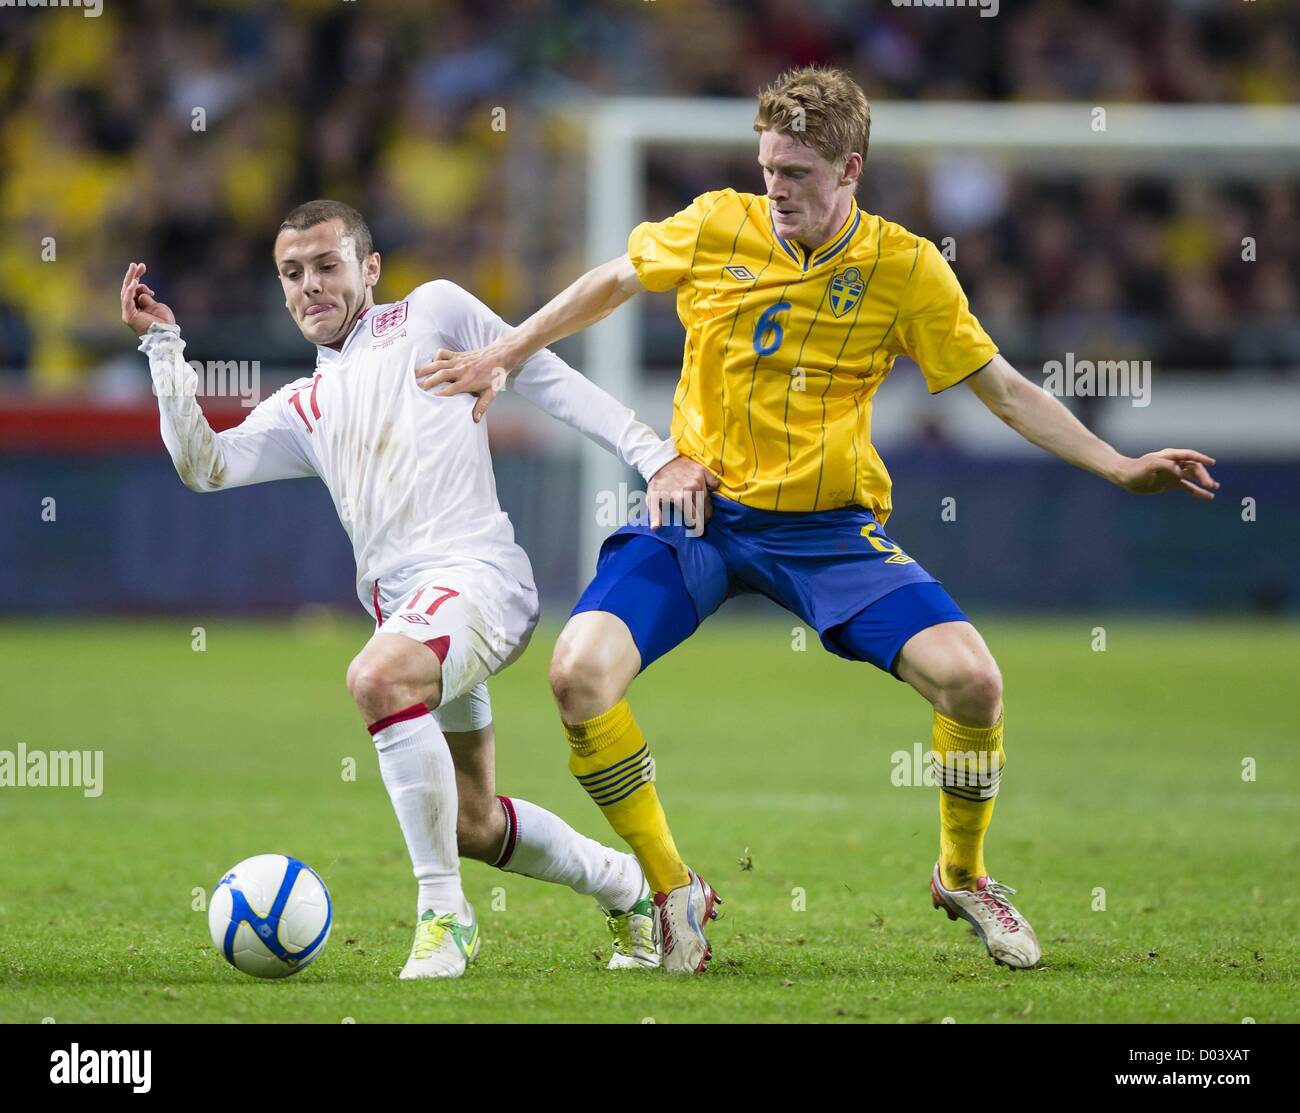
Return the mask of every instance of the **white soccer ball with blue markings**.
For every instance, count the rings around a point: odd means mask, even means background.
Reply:
[[[323,950],[331,928],[332,908],[328,890],[320,877],[300,860],[280,854],[261,854],[246,859],[227,871],[215,888],[209,903],[209,924],[212,942],[231,964],[243,972],[259,978],[283,978],[310,966]]]

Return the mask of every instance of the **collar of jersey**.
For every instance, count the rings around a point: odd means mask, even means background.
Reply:
[[[788,241],[776,231],[769,201],[769,225],[778,243],[795,264],[805,272],[828,261],[842,253],[850,243],[860,224],[861,212],[854,201],[844,223],[831,239],[814,251],[806,252],[798,242]]]
[[[363,322],[374,307],[373,306],[364,310],[359,316],[342,347],[337,351],[327,346],[317,345],[317,357],[316,366],[326,363],[335,362],[341,358],[357,335]]]

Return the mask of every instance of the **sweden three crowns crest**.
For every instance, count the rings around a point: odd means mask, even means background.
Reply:
[[[837,318],[842,317],[857,305],[864,291],[864,284],[861,279],[860,270],[856,267],[851,267],[834,275],[831,281],[829,295],[830,305],[833,315]]]

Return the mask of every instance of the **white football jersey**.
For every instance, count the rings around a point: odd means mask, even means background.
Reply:
[[[412,564],[487,563],[532,587],[532,569],[497,498],[486,424],[472,421],[473,395],[437,396],[418,387],[414,371],[431,361],[439,348],[460,351],[482,348],[508,330],[508,326],[478,299],[448,280],[425,283],[400,302],[372,307],[357,320],[340,351],[318,346],[315,374],[294,381],[260,403],[239,427],[217,434],[210,429],[195,399],[198,375],[183,359],[184,343],[176,326],[152,326],[139,345],[149,358],[162,421],[162,436],[182,480],[195,491],[210,491],[278,479],[319,476],[327,487],[355,551],[358,598],[368,608],[377,579]],[[510,380],[511,388],[614,453],[648,479],[678,453],[626,407],[545,349],[531,357]]]

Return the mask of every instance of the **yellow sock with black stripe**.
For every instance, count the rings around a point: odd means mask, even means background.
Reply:
[[[677,850],[654,786],[654,761],[646,741],[634,719],[625,698],[608,711],[582,723],[564,725],[571,751],[569,768],[602,811],[610,824],[632,849],[645,872],[649,884],[654,892],[665,892],[689,883],[689,872]]]
[[[1005,758],[1003,747],[1003,715],[990,727],[965,726],[936,710],[933,727],[932,757],[936,779],[940,787],[940,874],[945,889],[974,889],[979,877],[987,874],[983,854],[984,837],[991,821]]]

